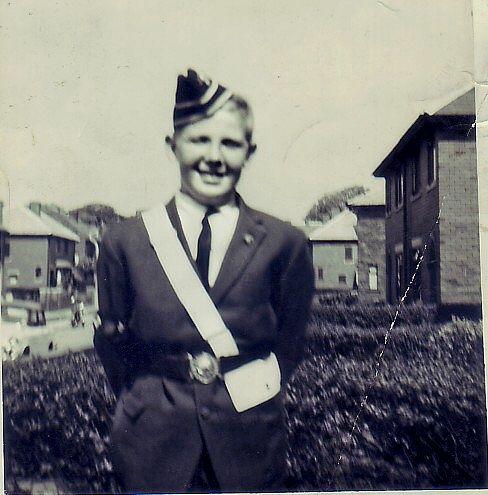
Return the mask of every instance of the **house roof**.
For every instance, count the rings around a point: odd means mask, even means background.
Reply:
[[[357,235],[354,227],[357,223],[357,218],[355,214],[349,210],[345,209],[323,225],[318,227],[310,234],[309,239],[312,241],[357,241]]]
[[[42,213],[39,216],[26,207],[21,207],[10,210],[8,222],[8,228],[10,235],[22,235],[45,236],[54,236],[74,241],[79,242],[79,237],[73,232],[57,222],[46,214]]]
[[[431,123],[440,123],[447,120],[458,119],[463,119],[465,124],[470,120],[474,119],[475,113],[475,90],[473,88],[463,94],[442,107],[433,114],[425,113],[419,116],[403,135],[398,142],[386,157],[374,171],[373,175],[381,178],[397,156],[425,126]]]
[[[436,116],[454,116],[475,115],[475,93],[474,88],[460,96],[443,107],[433,114]]]

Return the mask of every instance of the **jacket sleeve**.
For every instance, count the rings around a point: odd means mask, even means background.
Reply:
[[[305,332],[309,318],[311,302],[314,289],[314,274],[310,250],[307,239],[301,236],[295,243],[287,260],[283,265],[280,278],[277,304],[278,326],[278,334],[277,357],[280,365],[283,383],[286,384],[303,356],[305,340]]]
[[[109,230],[103,237],[97,263],[97,273],[99,312],[101,323],[95,330],[94,337],[94,346],[105,370],[109,382],[116,396],[118,396],[127,380],[128,366],[127,354],[124,341],[128,337],[116,331],[117,325],[127,327],[131,309],[131,301],[130,282],[122,253],[117,250]]]

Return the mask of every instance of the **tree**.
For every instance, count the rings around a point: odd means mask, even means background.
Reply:
[[[86,223],[102,227],[111,223],[119,222],[125,218],[125,217],[119,214],[110,206],[102,204],[89,204],[69,212],[70,216],[74,217]]]
[[[316,221],[325,222],[334,216],[339,211],[343,211],[346,207],[347,201],[354,197],[365,193],[366,189],[362,186],[352,186],[336,192],[326,194],[321,198],[317,202],[310,210],[305,217],[305,221]]]

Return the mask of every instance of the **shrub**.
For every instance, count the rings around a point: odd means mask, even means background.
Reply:
[[[41,478],[59,478],[64,480],[69,488],[77,492],[114,492],[117,487],[107,455],[108,431],[110,420],[110,410],[115,401],[104,376],[103,369],[93,351],[44,360],[37,359],[16,363],[5,363],[3,369],[4,428],[6,479]]]
[[[486,416],[483,377],[483,354],[481,325],[470,322],[458,322],[450,325],[395,328],[382,359],[377,379],[373,380],[386,329],[371,330],[339,328],[328,324],[311,327],[307,356],[287,389],[288,428],[291,448],[288,455],[291,489],[394,489],[484,486],[486,466]]]
[[[485,413],[481,324],[458,321],[447,325],[402,326],[394,328],[375,381],[376,363],[383,344],[386,328],[341,327],[327,323],[312,323],[309,328],[307,355],[286,390],[287,420],[290,442],[288,454],[289,487],[294,490],[319,490],[449,487],[473,487],[485,484]],[[61,479],[72,492],[116,492],[117,486],[107,454],[108,428],[114,401],[100,364],[93,351],[49,359],[5,364],[3,370],[6,459],[6,478],[11,486],[14,479],[29,478]],[[360,406],[366,394],[369,398]],[[357,417],[356,428],[351,429]]]
[[[326,323],[347,327],[356,326],[363,328],[373,328],[389,326],[396,314],[397,307],[392,305],[378,304],[355,303],[352,301],[339,301],[333,304],[328,299],[324,299],[319,296],[314,299],[311,318],[312,322],[319,325]],[[418,303],[414,303],[407,305],[402,305],[396,320],[396,324],[419,325],[426,323],[432,323],[436,320],[437,312],[436,307]]]

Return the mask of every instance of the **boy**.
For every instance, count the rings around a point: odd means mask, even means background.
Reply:
[[[98,265],[100,325],[95,334],[95,345],[118,399],[113,425],[111,443],[113,463],[125,490],[134,492],[237,491],[275,491],[283,488],[285,473],[285,435],[282,396],[286,383],[301,357],[313,285],[313,270],[305,237],[291,225],[248,207],[235,190],[243,169],[255,149],[252,139],[252,113],[246,101],[192,70],[178,78],[174,116],[174,135],[166,139],[180,166],[181,187],[166,207],[156,211],[151,225],[149,215],[128,220],[113,227],[103,238]],[[223,323],[218,345],[205,335],[201,327],[210,314]],[[205,301],[193,310],[185,299],[190,293]],[[190,271],[188,284],[178,288],[178,275]],[[245,379],[247,370],[257,370],[255,383]],[[178,245],[165,254],[173,234]],[[170,229],[163,236],[165,217]],[[178,259],[178,251],[186,253]]]

